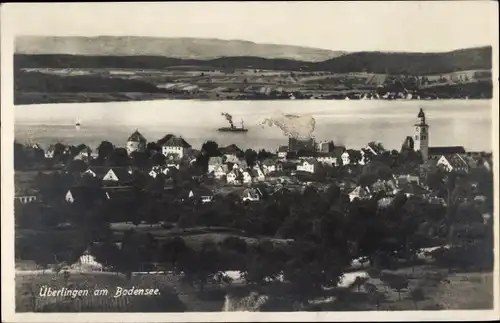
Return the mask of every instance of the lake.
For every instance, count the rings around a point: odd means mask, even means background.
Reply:
[[[378,100],[334,101],[318,100],[296,101],[227,101],[159,100],[157,101],[21,105],[15,107],[15,138],[20,142],[30,141],[39,143],[44,147],[59,142],[70,144],[84,143],[96,148],[102,140],[107,140],[118,146],[124,146],[129,135],[137,128],[150,141],[156,141],[168,133],[181,136],[195,148],[199,148],[206,140],[214,140],[220,145],[235,144],[242,148],[274,150],[280,145],[287,145],[287,138],[279,128],[259,125],[263,120],[276,112],[301,115],[310,114],[317,120],[314,135],[317,140],[330,140],[354,149],[359,149],[371,141],[379,141],[388,149],[399,149],[406,136],[413,135],[414,125],[420,108],[424,109],[430,129],[430,146],[461,145],[472,151],[492,151],[492,100],[434,100],[430,101],[404,100],[390,101]],[[246,133],[220,133],[215,130],[228,124],[221,112],[230,113],[238,125],[243,118],[245,126],[250,130]],[[75,122],[78,118],[82,123],[80,130],[75,129]]]

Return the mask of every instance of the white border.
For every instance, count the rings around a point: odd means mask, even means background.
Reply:
[[[282,313],[244,312],[227,312],[205,313],[196,312],[182,313],[99,313],[91,314],[81,313],[69,314],[59,313],[55,314],[15,313],[14,292],[14,251],[13,182],[13,141],[14,137],[13,74],[13,57],[14,19],[19,18],[9,14],[14,7],[31,6],[36,4],[9,4],[1,4],[1,121],[1,145],[2,149],[1,172],[1,190],[2,224],[1,228],[2,248],[2,320],[6,322],[111,322],[119,321],[126,322],[209,322],[232,321],[236,322],[263,321],[358,321],[394,321],[455,320],[459,321],[480,320],[494,320],[499,318],[499,259],[498,255],[499,245],[498,197],[499,187],[498,167],[499,163],[498,148],[499,143],[498,132],[499,109],[498,102],[498,28],[495,28],[493,44],[493,70],[494,96],[492,101],[493,129],[492,137],[494,162],[494,185],[495,195],[494,222],[495,237],[494,298],[494,310],[460,311],[447,311],[355,312],[286,312]],[[489,1],[491,18],[498,23],[498,3]],[[114,3],[117,9],[128,4]],[[23,23],[29,23],[30,17],[24,17]],[[93,6],[89,3],[79,3],[80,6]]]

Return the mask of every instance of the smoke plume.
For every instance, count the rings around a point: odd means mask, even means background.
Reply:
[[[303,115],[303,116],[288,114],[284,114],[279,112],[275,112],[270,118],[266,118],[261,124],[262,127],[266,125],[270,127],[275,126],[281,129],[285,136],[291,137],[296,139],[303,140],[310,139],[315,129],[316,122],[314,118],[310,115]]]
[[[231,128],[232,127],[234,126],[232,116],[230,114],[223,112],[220,114],[225,117],[230,124]]]

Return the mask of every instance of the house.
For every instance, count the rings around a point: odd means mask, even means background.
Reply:
[[[45,156],[45,158],[50,159],[54,158],[55,152],[55,147],[54,145],[50,145],[47,149],[44,154]]]
[[[332,166],[337,166],[337,158],[334,152],[318,152],[316,155],[316,160],[320,163],[326,164]]]
[[[254,181],[263,181],[265,180],[265,176],[263,172],[260,167],[255,167],[251,169],[250,174]]]
[[[101,263],[97,261],[95,257],[91,254],[89,249],[88,249],[83,252],[83,253],[78,259],[71,267],[77,269],[91,271],[102,271],[104,267]]]
[[[74,203],[76,202],[84,204],[90,203],[90,204],[107,199],[109,199],[109,194],[99,188],[95,188],[83,186],[78,186],[69,189],[65,195],[65,200],[69,203]]]
[[[129,155],[134,152],[145,152],[146,150],[147,139],[136,129],[130,136],[127,140],[126,148],[127,152]]]
[[[256,188],[245,188],[242,192],[242,201],[245,202],[250,202],[259,201],[260,199],[260,195]]]
[[[371,185],[370,191],[374,193],[376,193],[383,192],[388,195],[395,195],[397,191],[397,189],[396,184],[392,181],[384,181],[379,179],[379,180]]]
[[[416,196],[427,197],[430,193],[430,191],[414,183],[409,183],[407,184],[402,186],[398,191],[398,193],[402,193],[404,194],[408,197],[416,195]]]
[[[355,189],[349,193],[350,202],[357,198],[358,199],[367,199],[371,198],[371,195],[368,189],[364,187],[358,186]]]
[[[221,157],[210,157],[208,161],[208,173],[210,173],[214,172],[215,168],[216,168],[219,166],[223,165],[223,158]]]
[[[429,147],[428,150],[429,159],[438,159],[442,156],[444,155],[446,156],[458,154],[466,154],[466,152],[463,146],[446,146],[442,147]]]
[[[26,204],[34,202],[38,201],[37,200],[37,196],[35,195],[19,195],[14,197],[14,200],[19,202],[22,204]]]
[[[348,152],[346,151],[344,151],[341,156],[343,166],[344,165],[349,165],[350,163],[350,156]]]
[[[305,160],[298,164],[296,170],[310,173],[314,173],[317,169],[318,163],[315,159],[310,158],[310,159]]]
[[[235,155],[231,154],[228,154],[224,155],[224,161],[226,164],[228,163],[237,164],[238,164],[242,161]]]
[[[227,165],[219,165],[214,169],[214,173],[213,173],[215,178],[218,179],[220,179],[227,175],[229,171],[229,169]]]
[[[91,166],[87,168],[87,170],[81,173],[81,176],[90,176],[96,178],[102,178],[106,175],[109,170],[109,168],[107,167],[95,166]]]
[[[162,147],[162,153],[166,156],[170,154],[175,154],[180,158],[181,158],[186,155],[189,155],[191,151],[191,145],[189,144],[181,137],[172,136],[172,137],[165,142]]]
[[[409,183],[414,183],[418,185],[420,184],[420,176],[410,175],[411,174],[408,174],[404,175],[394,176],[395,181],[398,186],[405,185]]]
[[[190,190],[188,194],[188,198],[191,199],[195,199],[199,200],[203,203],[206,203],[214,201],[213,200],[214,195],[212,191],[207,188],[202,187],[198,187]]]
[[[246,184],[251,183],[252,181],[252,176],[250,171],[246,170],[242,171],[242,173],[243,178],[242,181],[242,182]]]
[[[126,184],[130,184],[132,181],[132,172],[130,169],[122,167],[116,167],[109,169],[109,170],[103,178],[103,182],[114,183],[122,185]]]
[[[288,147],[286,146],[280,146],[277,151],[278,158],[282,159],[286,159],[287,157]]]
[[[228,184],[241,184],[243,181],[243,175],[241,170],[239,169],[232,169],[226,176],[226,180]]]
[[[262,171],[263,171],[265,175],[275,172],[283,171],[283,165],[281,161],[269,158],[262,161]]]
[[[224,156],[228,159],[233,159],[231,160],[238,159],[238,156],[244,152],[237,146],[233,144],[230,145],[225,147],[223,147],[219,148],[219,150],[223,156]],[[231,162],[233,161],[227,160],[225,161],[227,162]]]
[[[468,173],[469,169],[469,164],[458,154],[455,154],[451,155],[442,155],[438,160],[436,165],[443,168],[444,169],[449,172],[461,172]]]

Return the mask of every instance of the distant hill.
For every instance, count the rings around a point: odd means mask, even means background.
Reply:
[[[59,68],[124,68],[147,69],[159,69],[177,66],[194,66],[206,68],[232,69],[243,68],[280,70],[295,71],[326,71],[338,73],[361,72],[388,74],[403,74],[418,75],[447,73],[461,71],[492,68],[492,47],[478,47],[442,53],[395,53],[373,52],[360,52],[343,55],[338,57],[319,62],[313,62],[285,59],[271,59],[260,57],[245,56],[231,57],[223,57],[209,60],[183,59],[159,56],[95,56],[73,55],[37,55],[15,54],[14,61],[15,68],[42,68],[46,67]]]
[[[327,60],[344,54],[346,52],[286,45],[266,44],[259,44],[247,41],[194,38],[167,38],[124,36],[74,37],[30,36],[18,36],[15,41],[15,53],[22,54],[62,54],[92,56],[155,56],[175,58],[207,60],[221,57],[244,56],[251,56],[274,59],[288,59],[312,62]]]

